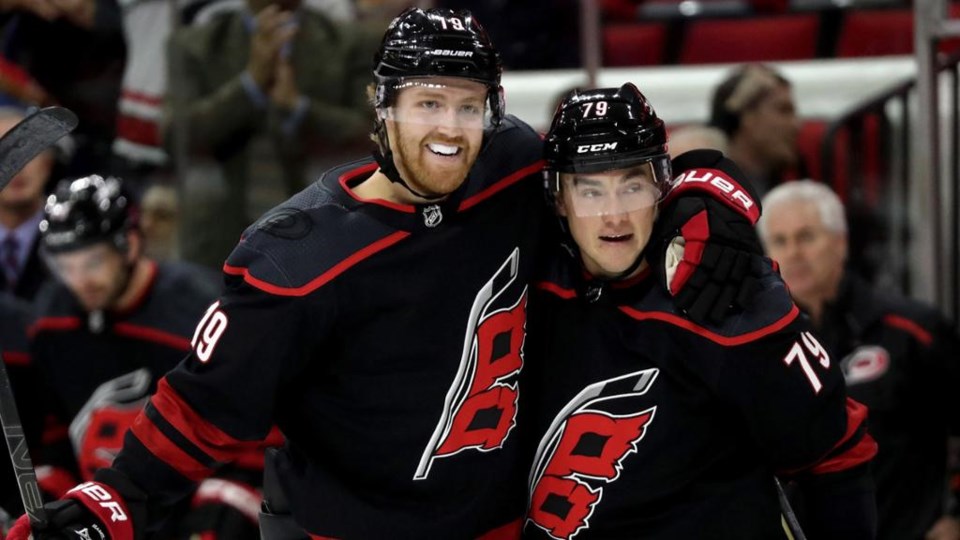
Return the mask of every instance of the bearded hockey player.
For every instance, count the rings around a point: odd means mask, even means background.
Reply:
[[[286,436],[286,445],[272,460],[268,476],[280,489],[266,493],[261,523],[264,538],[519,538],[525,501],[525,465],[520,454],[518,412],[528,290],[542,223],[548,223],[540,185],[542,140],[527,124],[504,114],[500,59],[484,30],[468,11],[408,9],[391,23],[375,58],[375,157],[339,166],[249,227],[224,266],[226,291],[202,318],[187,359],[158,384],[158,390],[134,424],[114,465],[69,493],[39,535],[102,531],[101,538],[139,538],[157,524],[161,510],[216,468],[260,441],[275,424]],[[714,279],[707,265],[699,286],[726,286],[726,276]],[[21,518],[11,538],[24,538],[30,524]]]
[[[567,249],[558,251],[546,277],[532,293],[529,330],[530,382],[537,446],[529,478],[530,497],[524,537],[563,539],[759,539],[786,538],[774,478],[776,473],[810,483],[812,493],[829,498],[810,538],[872,538],[874,515],[867,466],[877,447],[864,429],[865,407],[845,398],[841,373],[802,320],[779,277],[768,264],[747,310],[709,324],[698,325],[678,311],[649,266],[647,248],[658,218],[671,229],[671,213],[686,213],[690,208],[672,199],[696,184],[698,189],[715,189],[729,210],[688,220],[682,235],[691,243],[705,231],[727,228],[734,222],[753,223],[760,214],[752,192],[742,184],[742,173],[717,151],[693,151],[677,158],[673,185],[663,122],[633,84],[620,87],[572,93],[561,103],[546,139],[546,186],[568,233]],[[684,263],[680,264],[667,282],[683,279]]]
[[[400,15],[387,31],[375,64],[378,156],[338,167],[250,227],[224,266],[227,288],[196,329],[193,352],[160,386],[131,431],[113,467],[98,474],[95,482],[68,494],[70,509],[55,514],[47,531],[104,531],[104,538],[138,538],[155,525],[154,511],[188,492],[192,484],[265,437],[275,423],[288,439],[273,467],[300,537],[365,538],[516,538],[519,532],[524,496],[523,473],[514,432],[527,290],[542,215],[530,210],[542,199],[537,180],[542,166],[540,137],[526,125],[503,114],[499,58],[482,28],[468,12],[411,9]],[[89,493],[92,486],[115,503],[113,514]],[[272,535],[275,515],[267,518],[264,535]]]

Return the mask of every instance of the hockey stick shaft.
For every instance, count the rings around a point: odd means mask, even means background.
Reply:
[[[801,528],[795,513],[784,491],[781,483],[778,478],[774,478],[776,486],[779,502],[781,507],[782,515],[789,529],[789,532],[794,540],[807,540]]]
[[[0,138],[0,192],[4,189],[23,167],[75,128],[78,122],[77,117],[70,110],[60,107],[49,107],[31,113]],[[12,386],[0,350],[0,421],[14,469],[25,511],[29,518],[32,528],[36,530],[47,522],[42,499],[17,408]]]
[[[36,475],[29,453],[23,429],[18,412],[9,376],[2,358],[2,351],[0,351],[0,420],[11,459],[25,511],[33,526],[41,526],[46,523],[47,519],[43,506],[43,501],[39,488]]]

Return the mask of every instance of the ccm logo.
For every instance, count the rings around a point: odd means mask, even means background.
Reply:
[[[70,492],[78,491],[99,504],[102,508],[110,511],[110,518],[112,522],[123,521],[127,521],[127,517],[120,503],[116,501],[110,493],[100,485],[94,482],[87,482],[76,487],[70,490]]]
[[[431,52],[432,55],[437,56],[442,56],[463,57],[468,58],[473,56],[473,51],[452,50],[442,49],[436,49]]]
[[[618,142],[613,142],[611,143],[600,143],[589,145],[581,145],[577,147],[577,153],[595,152],[609,150],[615,150],[617,146]]]
[[[705,170],[692,169],[680,175],[675,181],[677,186],[686,183],[707,183],[718,189],[729,197],[737,201],[742,204],[745,210],[748,210],[754,206],[754,201],[745,193],[730,181],[726,178]]]

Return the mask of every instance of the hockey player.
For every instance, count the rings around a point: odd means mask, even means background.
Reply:
[[[48,201],[40,227],[43,252],[61,283],[45,291],[38,300],[38,315],[30,330],[33,365],[46,387],[41,402],[49,406],[45,412],[62,428],[60,441],[46,437],[38,477],[41,487],[49,494],[60,495],[76,483],[72,478],[91,479],[97,469],[109,466],[122,444],[123,436],[161,376],[174,367],[189,349],[193,330],[217,292],[216,283],[200,270],[178,263],[156,263],[142,256],[142,239],[134,223],[134,213],[118,179],[94,175],[61,183]],[[245,475],[258,484],[262,473],[256,466]],[[256,532],[255,510],[247,528]]]
[[[814,495],[830,498],[809,538],[871,538],[873,513],[866,464],[877,448],[864,429],[865,407],[845,398],[842,375],[801,319],[782,282],[769,265],[750,308],[717,324],[697,325],[675,309],[669,296],[658,284],[645,257],[663,195],[671,199],[696,184],[707,184],[727,195],[741,222],[754,222],[760,213],[751,190],[742,184],[743,174],[716,150],[692,151],[676,159],[673,187],[663,122],[633,84],[570,94],[558,108],[546,140],[546,186],[572,242],[558,252],[545,280],[538,282],[530,303],[530,385],[538,444],[529,477],[530,499],[524,534],[528,538],[761,539],[785,538],[774,478],[775,473],[805,480]],[[706,227],[707,219],[688,225]]]
[[[97,473],[96,482],[80,486],[50,510],[52,517],[40,536],[75,531],[112,538],[138,538],[157,523],[157,510],[188,491],[191,485],[263,438],[276,423],[288,440],[272,464],[292,517],[279,514],[279,498],[267,493],[261,524],[265,537],[304,538],[518,538],[525,500],[525,464],[521,461],[517,420],[528,289],[544,216],[540,184],[542,140],[528,125],[504,114],[499,57],[479,23],[466,11],[409,9],[389,26],[375,60],[376,156],[328,170],[317,182],[249,227],[225,265],[226,290],[205,314],[194,336],[193,352],[164,379],[129,433],[114,466]],[[727,291],[727,274],[695,283],[704,290]],[[710,305],[686,298],[691,310],[709,315]],[[25,538],[29,524],[22,518],[11,538]],[[711,268],[688,256],[690,268]],[[718,291],[713,300],[730,298]]]

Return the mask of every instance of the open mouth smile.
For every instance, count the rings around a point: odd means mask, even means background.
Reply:
[[[426,145],[429,151],[435,155],[442,157],[454,157],[459,155],[463,150],[458,146],[436,143],[430,143]]]

